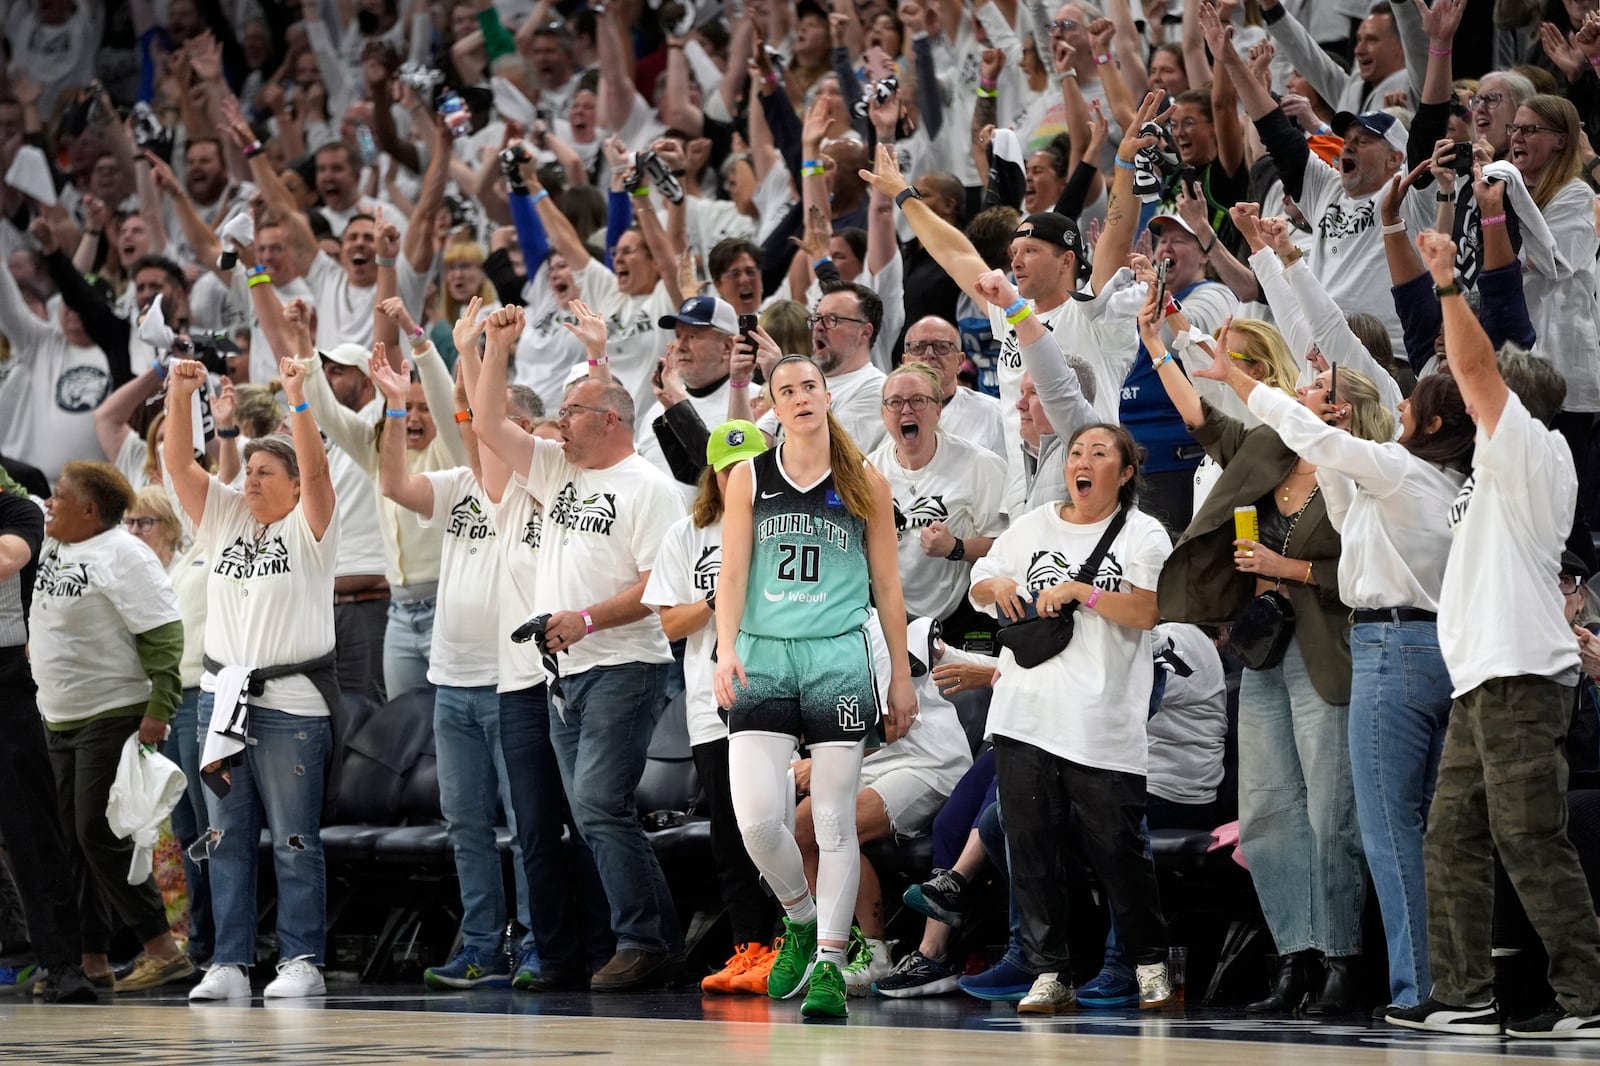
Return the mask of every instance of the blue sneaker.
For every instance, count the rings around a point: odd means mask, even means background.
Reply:
[[[1137,1008],[1140,1003],[1140,988],[1133,975],[1124,971],[1104,968],[1099,974],[1076,990],[1077,1005],[1085,1009],[1118,1009]]]
[[[438,989],[509,988],[512,981],[508,957],[501,951],[494,951],[485,956],[473,947],[463,946],[445,966],[428,968],[424,973],[424,981],[429,987]]]
[[[970,995],[986,1001],[1020,1002],[1032,987],[1036,976],[1006,956],[981,974],[960,977],[958,984],[960,989]]]
[[[511,982],[511,988],[525,991],[532,990],[539,975],[539,959],[536,949],[532,947],[519,951]]]
[[[35,962],[16,966],[0,966],[0,994],[11,992],[20,992],[25,994],[30,990],[39,978],[39,968]]]

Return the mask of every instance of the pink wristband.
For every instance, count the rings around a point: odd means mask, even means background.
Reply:
[[[1429,56],[1436,56],[1441,57],[1453,55],[1453,49],[1449,48],[1443,48],[1429,47]]]
[[[1506,221],[1506,215],[1503,213],[1492,216],[1483,217],[1480,221],[1480,226],[1485,227],[1504,224]]]
[[[1090,595],[1084,602],[1084,606],[1090,609],[1094,609],[1101,595],[1102,591],[1098,586],[1092,588]]]
[[[594,633],[595,627],[590,614],[588,610],[582,610],[580,614],[585,624],[586,631],[586,635]]]
[[[730,381],[730,388],[737,389],[747,389],[751,383],[749,379],[741,381]]]

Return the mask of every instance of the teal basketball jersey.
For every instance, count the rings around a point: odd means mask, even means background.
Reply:
[[[753,458],[753,554],[742,631],[767,638],[798,639],[836,636],[858,628],[867,621],[870,592],[864,522],[849,512],[833,485],[832,472],[805,489],[793,484],[781,467],[781,446]]]

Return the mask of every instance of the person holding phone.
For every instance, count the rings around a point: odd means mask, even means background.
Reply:
[[[785,910],[783,944],[768,977],[768,996],[783,1000],[804,990],[803,1017],[846,1016],[845,968],[860,871],[855,816],[862,761],[867,745],[900,737],[910,728],[918,703],[911,679],[890,487],[832,415],[824,373],[809,358],[792,355],[777,362],[766,387],[783,432],[782,445],[732,469],[724,499],[723,556],[716,615],[718,659],[713,685],[717,703],[727,712],[731,795],[746,849]],[[812,898],[799,848],[785,823],[789,766],[800,742],[811,748],[811,807],[820,831],[816,900]],[[891,664],[887,707],[881,713],[866,630],[870,599],[878,609]]]

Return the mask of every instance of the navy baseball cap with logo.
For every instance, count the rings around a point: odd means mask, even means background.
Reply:
[[[1393,149],[1404,153],[1407,149],[1408,133],[1403,123],[1395,116],[1383,111],[1373,111],[1357,114],[1346,112],[1337,113],[1331,124],[1333,131],[1341,137],[1345,137],[1350,127],[1355,124],[1365,131],[1383,140]]]
[[[1038,239],[1075,253],[1079,280],[1087,277],[1091,269],[1086,243],[1076,222],[1068,216],[1055,212],[1036,212],[1025,217],[1018,225],[1013,237],[1030,237]]]
[[[666,315],[657,320],[661,329],[674,329],[678,324],[701,327],[708,327],[731,336],[738,334],[738,316],[730,304],[718,298],[709,296],[696,296],[685,300],[676,315]]]

